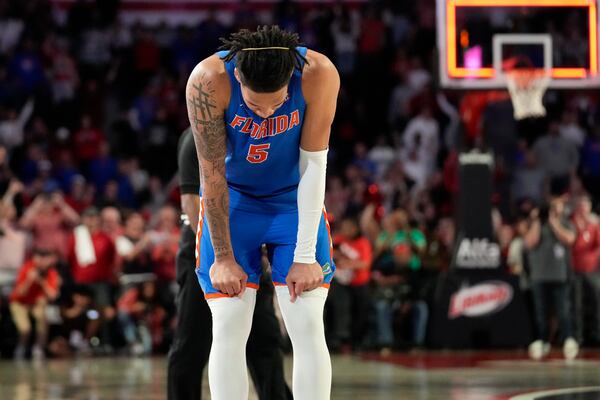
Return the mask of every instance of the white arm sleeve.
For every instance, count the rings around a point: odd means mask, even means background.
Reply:
[[[324,198],[325,194],[326,174],[327,156],[328,150],[310,152],[300,149],[300,179],[297,198],[298,208],[298,225],[297,240],[294,255],[294,262],[311,264],[316,262],[316,246],[318,229],[323,211]]]

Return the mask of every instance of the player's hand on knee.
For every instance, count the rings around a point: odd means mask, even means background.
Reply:
[[[322,267],[317,263],[310,264],[298,263],[294,263],[290,269],[287,276],[286,281],[292,302],[294,302],[303,292],[312,290],[322,285],[324,277]]]
[[[247,275],[237,262],[232,258],[223,260],[215,261],[211,267],[210,272],[210,277],[213,287],[221,292],[230,296],[242,296],[245,290],[248,277]]]

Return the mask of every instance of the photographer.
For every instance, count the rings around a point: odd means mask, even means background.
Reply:
[[[560,332],[564,340],[563,351],[565,358],[572,359],[576,357],[580,346],[573,337],[573,319],[570,313],[570,303],[569,286],[572,275],[571,256],[571,247],[575,240],[575,231],[573,227],[568,221],[565,214],[564,199],[558,195],[551,199],[549,209],[546,215],[535,208],[530,214],[530,225],[524,237],[524,242],[530,268],[530,275],[535,315],[535,324],[537,328],[537,339],[529,347],[529,354],[534,359],[540,359],[549,353],[550,347],[549,341],[550,335],[547,316],[548,306],[552,305],[556,311],[558,317]]]
[[[56,252],[43,249],[36,249],[31,260],[23,265],[18,275],[16,284],[11,296],[10,310],[15,324],[19,333],[19,343],[14,353],[15,359],[22,359],[25,354],[25,348],[28,342],[31,329],[30,314],[34,317],[36,324],[36,342],[31,353],[35,359],[42,359],[44,355],[44,349],[47,337],[46,307],[48,303],[56,298],[59,292],[60,280],[58,273],[54,268],[58,260]]]

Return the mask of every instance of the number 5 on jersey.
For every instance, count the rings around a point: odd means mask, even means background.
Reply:
[[[268,157],[268,150],[270,147],[270,143],[266,144],[250,145],[247,157],[246,158],[248,162],[253,163],[263,163]]]

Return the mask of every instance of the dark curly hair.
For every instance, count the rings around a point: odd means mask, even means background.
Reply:
[[[218,49],[223,50],[229,50],[228,54],[222,58],[226,62],[236,58],[238,71],[243,84],[256,92],[267,93],[276,91],[287,85],[294,69],[301,70],[303,66],[307,62],[297,49],[300,43],[298,34],[286,31],[275,26],[259,26],[256,31],[244,29],[232,34],[227,38],[221,38],[223,45]],[[286,49],[262,49],[267,47],[282,47]],[[260,49],[262,50],[243,50],[245,49]]]

